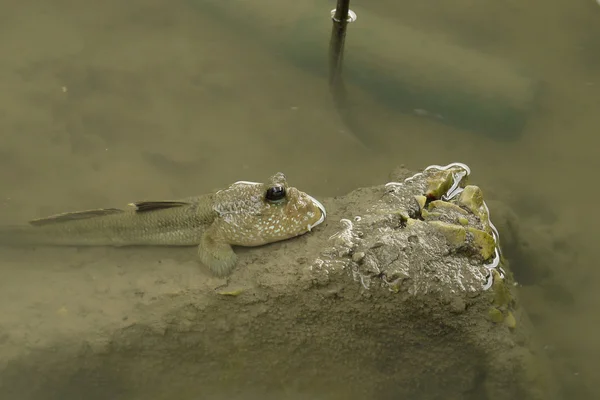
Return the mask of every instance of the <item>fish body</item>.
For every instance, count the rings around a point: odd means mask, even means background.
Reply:
[[[100,246],[190,246],[197,245],[199,258],[218,276],[229,275],[236,264],[236,256],[231,246],[258,246],[287,239],[307,233],[314,227],[322,223],[326,216],[325,208],[315,198],[288,185],[284,174],[278,172],[266,183],[240,181],[214,193],[172,201],[145,201],[130,204],[130,209],[119,209],[113,208],[65,213],[30,221],[28,225],[0,227],[0,245]]]

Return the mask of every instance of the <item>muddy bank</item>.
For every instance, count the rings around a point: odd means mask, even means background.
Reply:
[[[32,249],[28,252],[5,251],[5,277],[0,284],[0,353],[0,392],[5,399],[242,399],[299,398],[332,399],[440,399],[551,399],[556,392],[544,358],[538,353],[526,312],[520,307],[508,261],[495,255],[494,230],[481,203],[481,191],[461,178],[455,187],[457,170],[426,171],[407,182],[403,181],[415,173],[399,169],[391,176],[401,184],[358,189],[345,196],[324,200],[329,219],[315,231],[300,238],[255,249],[238,249],[240,264],[230,279],[216,279],[196,263],[194,249]],[[495,224],[502,225],[504,214],[491,210]]]

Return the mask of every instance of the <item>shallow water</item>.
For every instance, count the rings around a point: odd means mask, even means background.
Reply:
[[[293,184],[318,197],[342,195],[357,187],[383,183],[389,171],[401,163],[413,169],[456,161],[467,163],[473,171],[473,179],[492,198],[510,204],[521,220],[553,238],[552,251],[572,255],[574,262],[551,267],[551,277],[533,273],[522,277],[521,295],[557,372],[565,395],[575,399],[600,398],[598,360],[600,356],[599,271],[595,263],[596,227],[600,220],[589,203],[600,193],[594,174],[600,166],[598,151],[600,67],[600,8],[595,1],[472,2],[467,0],[416,2],[386,0],[373,4],[357,3],[358,20],[349,26],[346,61],[399,74],[392,64],[379,64],[371,55],[392,54],[394,49],[375,41],[368,50],[355,46],[359,33],[394,38],[394,23],[441,35],[483,57],[494,57],[520,66],[542,87],[523,129],[504,138],[475,129],[466,129],[423,118],[420,112],[398,113],[374,89],[347,76],[348,95],[355,104],[353,124],[339,115],[317,63],[327,61],[327,46],[332,2],[266,2],[243,9],[215,9],[214,2],[182,1],[78,1],[30,1],[4,6],[0,18],[0,113],[0,218],[4,224],[67,210],[92,208],[152,197],[179,197],[207,192],[237,180],[262,180],[281,169]],[[303,32],[324,33],[322,48],[298,39]],[[435,69],[429,76],[423,64],[422,86],[436,92],[431,80],[441,79]],[[315,58],[303,64],[296,54],[312,54]],[[320,20],[325,21],[311,29],[306,20]],[[544,263],[554,258],[528,261]]]

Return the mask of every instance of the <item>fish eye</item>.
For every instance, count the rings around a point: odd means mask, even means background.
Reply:
[[[286,191],[284,187],[280,185],[276,185],[271,187],[267,189],[266,194],[266,200],[270,202],[278,202],[284,199],[286,195]]]

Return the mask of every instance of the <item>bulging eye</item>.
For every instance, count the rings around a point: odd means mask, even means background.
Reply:
[[[281,201],[285,199],[286,193],[286,191],[284,187],[280,185],[276,185],[271,187],[267,189],[266,194],[266,200],[270,202],[277,202]]]

